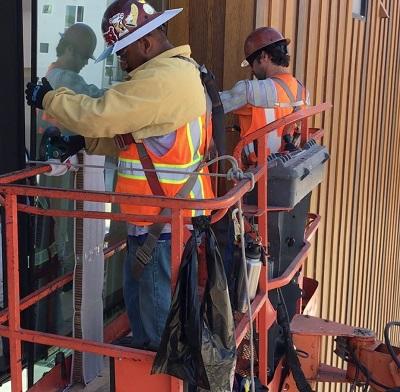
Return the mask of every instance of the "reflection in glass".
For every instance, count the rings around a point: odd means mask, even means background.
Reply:
[[[76,92],[94,97],[102,95],[105,89],[127,77],[121,70],[116,56],[111,56],[104,61],[96,64],[90,57],[96,58],[105,47],[100,26],[104,11],[113,0],[38,0],[37,65],[38,78],[46,76],[53,88],[66,87]],[[76,262],[83,258],[75,253],[77,221],[69,218],[42,217],[37,219],[35,239],[36,246],[35,255],[35,288],[41,287],[57,277],[73,270]],[[41,301],[35,309],[36,329],[70,336],[72,332],[72,288],[68,285],[48,299]],[[123,309],[122,292],[122,265],[124,258],[124,252],[118,252],[110,260],[105,262],[103,295],[104,301],[104,323],[112,319]],[[61,177],[39,177],[39,185],[64,189],[73,189],[77,182],[77,175],[70,172]],[[35,355],[37,361],[41,360],[42,370],[36,363],[35,370],[35,381],[43,372],[43,368],[54,363],[55,349],[37,345]],[[111,246],[126,238],[124,223],[107,222],[107,232],[104,243]],[[37,128],[39,133],[37,139],[39,144],[43,131],[49,126],[58,126],[66,135],[72,132],[39,110]],[[77,208],[72,201],[42,199],[37,199],[38,207],[70,210]],[[105,171],[105,183],[107,191],[112,191],[115,180],[115,170],[109,169]],[[90,260],[103,251],[103,243],[98,243],[82,257]],[[166,0],[149,1],[158,11],[166,8]],[[107,157],[106,166],[111,167],[116,162]],[[105,209],[114,211],[118,207],[108,205]],[[82,23],[87,27],[76,28],[77,24]]]
[[[119,69],[117,59],[113,56],[105,62],[95,64],[91,57],[96,58],[105,48],[100,27],[104,11],[111,0],[77,0],[73,6],[68,0],[38,0],[37,63],[38,77],[46,76],[53,88],[66,87],[76,92],[94,97],[101,96],[106,88],[122,79],[123,75]],[[78,258],[75,251],[77,223],[74,219],[48,217],[36,221],[35,288],[41,287],[57,277],[73,270],[76,262],[86,258],[91,266],[94,255],[103,252],[103,240]],[[66,286],[49,299],[41,301],[35,309],[36,317],[36,329],[66,335],[72,335],[73,294],[71,286]],[[105,271],[100,272],[105,278],[103,291],[105,323],[123,308],[122,295],[122,267],[124,252],[114,254],[111,260],[105,263]],[[77,175],[70,172],[61,177],[40,177],[39,185],[64,189],[73,189],[77,182]],[[58,126],[65,135],[72,132],[39,110],[38,115],[38,144],[44,131],[48,126]],[[125,226],[114,222],[108,222],[109,228],[105,243],[112,245],[126,237]],[[42,208],[64,209],[71,210],[77,208],[72,201],[40,199],[37,204]],[[36,346],[35,358],[43,364],[42,358],[55,355],[56,351],[42,346]],[[115,170],[107,170],[105,177],[107,190],[111,190],[114,182]],[[35,380],[42,373],[37,363],[35,367]],[[112,162],[106,162],[107,167]],[[46,364],[53,363],[46,360]]]

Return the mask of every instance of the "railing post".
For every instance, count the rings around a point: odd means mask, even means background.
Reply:
[[[268,308],[269,300],[267,298],[258,315],[258,322],[261,327],[259,329],[259,379],[263,386],[268,384],[267,374],[268,362],[268,331],[266,327],[268,324],[267,315],[268,317]],[[268,243],[267,220],[267,170],[266,170],[258,182],[258,194],[257,198],[258,202],[258,209],[263,212],[258,219],[258,231],[262,241],[262,245],[266,250]],[[264,133],[258,140],[258,165],[267,167],[267,137]],[[259,283],[260,288],[263,292],[268,293],[268,265],[262,267]]]
[[[177,281],[181,259],[183,251],[184,237],[184,229],[183,210],[179,209],[172,209],[171,230],[172,233],[171,238],[171,280],[172,290],[174,290]]]
[[[16,333],[20,331],[20,299],[19,276],[18,232],[17,195],[7,193],[5,199],[5,213],[6,235],[7,278],[8,296],[9,327],[10,335],[9,339],[10,351],[11,386],[13,392],[22,392],[22,364],[21,341]]]
[[[308,119],[307,117],[301,120],[301,146],[307,142],[309,138],[309,130],[308,123]]]

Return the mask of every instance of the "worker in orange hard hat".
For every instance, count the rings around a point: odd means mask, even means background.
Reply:
[[[290,40],[286,38],[277,30],[273,28],[269,27],[261,27],[252,32],[246,39],[244,45],[245,60],[241,64],[242,67],[246,67],[252,65],[259,51],[265,48],[274,44],[281,44],[286,46],[290,44]],[[259,79],[263,79],[266,77],[259,77]],[[287,55],[287,49],[285,52]]]
[[[114,53],[118,55],[121,68],[129,74],[126,81],[112,86],[102,97],[95,99],[66,90],[56,90],[44,79],[42,85],[29,83],[26,90],[27,104],[40,107],[70,129],[83,136],[74,136],[66,140],[54,140],[71,153],[83,148],[90,153],[100,153],[119,156],[116,192],[140,195],[161,195],[200,199],[213,197],[210,176],[190,176],[190,172],[208,171],[200,166],[206,157],[211,135],[207,99],[197,63],[190,57],[191,51],[188,45],[173,47],[166,36],[164,24],[178,14],[182,9],[169,10],[158,12],[144,0],[116,0],[108,7],[103,15],[102,30],[107,47],[97,62]],[[155,350],[159,345],[171,302],[171,225],[158,225],[156,234],[149,220],[135,218],[128,223],[128,256],[125,263],[124,280],[124,298],[132,330],[133,346]],[[133,215],[146,215],[151,219],[161,214],[160,207],[122,204],[121,211]],[[185,216],[209,215],[209,211],[185,211]],[[171,169],[152,176],[147,174],[155,169]],[[149,164],[155,168],[149,170]]]
[[[241,67],[251,67],[253,74],[257,80],[247,80],[238,82],[232,90],[221,92],[221,97],[225,112],[233,112],[238,115],[241,133],[244,136],[264,126],[269,123],[303,107],[309,103],[308,93],[301,82],[296,79],[288,70],[290,59],[288,52],[289,39],[285,38],[278,30],[270,27],[261,27],[252,32],[245,40],[244,49],[245,59],[241,62]],[[268,135],[268,148],[271,153],[294,148],[291,135],[283,135],[283,128],[276,130]],[[245,151],[250,163],[255,163],[256,157],[253,144],[248,144]],[[282,143],[282,136],[285,139]]]

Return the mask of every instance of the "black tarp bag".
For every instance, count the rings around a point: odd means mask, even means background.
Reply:
[[[184,250],[177,284],[166,325],[157,354],[153,363],[152,374],[161,373],[167,374],[181,379],[193,386],[214,392],[222,392],[231,391],[233,382],[236,359],[235,329],[228,289],[222,258],[218,246],[216,238],[210,226],[210,217],[197,217],[192,219],[194,233],[188,241]],[[202,301],[200,301],[198,286],[198,244],[200,237],[205,243],[207,268],[208,276]]]

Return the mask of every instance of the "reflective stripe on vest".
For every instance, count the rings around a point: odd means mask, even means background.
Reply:
[[[188,174],[197,170],[207,150],[207,145],[211,137],[211,126],[205,126],[205,116],[202,116],[179,128],[176,132],[176,137],[174,142],[170,149],[162,156],[158,156],[145,146],[156,170],[158,169],[167,170],[173,170],[175,173],[170,173],[158,172],[157,175],[166,196],[175,196],[181,187],[189,178]],[[121,151],[119,156],[117,191],[127,193],[148,195],[152,194],[142,167],[137,151],[136,145],[132,144],[126,151]],[[193,199],[201,199],[213,197],[210,178],[206,176],[198,176],[198,177],[189,195]],[[120,209],[124,212],[143,215],[155,215],[159,213],[160,209],[155,207],[122,205]],[[208,212],[202,211],[187,211],[185,216],[203,215]],[[133,223],[145,225],[150,223],[138,222]],[[202,171],[208,172],[207,168]]]
[[[270,153],[278,152],[280,150],[281,146],[281,137],[278,133],[278,129],[274,130],[268,134],[267,139],[267,146],[269,149]],[[266,122],[266,124],[268,124],[276,120],[276,114],[275,109],[272,109],[268,108],[264,110]]]

